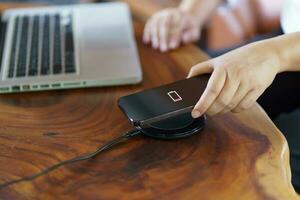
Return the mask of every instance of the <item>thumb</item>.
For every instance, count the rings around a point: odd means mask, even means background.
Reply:
[[[193,66],[190,70],[188,75],[187,78],[189,78],[197,75],[211,73],[213,72],[213,66],[211,60],[210,60],[203,62]]]

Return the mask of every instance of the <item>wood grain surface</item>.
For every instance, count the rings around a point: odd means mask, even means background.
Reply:
[[[255,105],[246,112],[239,114],[228,114],[209,118],[205,130],[189,138],[172,141],[162,141],[140,136],[126,141],[92,160],[69,165],[52,172],[31,182],[23,182],[0,190],[0,199],[8,200],[17,199],[141,199],[175,199],[228,200],[288,200],[299,199],[292,187],[287,144],[285,139],[259,106]],[[143,81],[140,85],[58,91],[4,95],[0,95],[0,183],[8,181],[33,174],[60,161],[93,151],[99,146],[133,128],[117,106],[117,99],[122,96],[136,91],[185,78],[190,66],[207,59],[206,55],[190,44],[172,52],[162,54],[140,43],[143,25],[137,22],[135,24],[137,42],[144,75]]]

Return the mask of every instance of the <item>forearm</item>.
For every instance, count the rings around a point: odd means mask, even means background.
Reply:
[[[272,43],[270,46],[276,50],[280,61],[280,72],[287,71],[300,71],[300,32],[296,32],[296,33],[287,34],[282,36],[277,37],[268,41]]]
[[[201,26],[203,26],[209,18],[210,17],[212,12],[214,11],[223,0],[183,0],[180,5],[179,8],[179,9],[192,15],[195,16],[198,21],[197,23]]]

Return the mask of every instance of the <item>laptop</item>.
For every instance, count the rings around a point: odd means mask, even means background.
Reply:
[[[134,84],[139,83],[142,79],[142,74],[135,42],[131,20],[130,11],[127,5],[123,3],[99,3],[95,4],[90,4],[14,9],[8,10],[3,13],[1,18],[0,57],[0,74],[1,78],[0,85],[0,93],[8,93],[85,87],[118,85],[127,84]]]

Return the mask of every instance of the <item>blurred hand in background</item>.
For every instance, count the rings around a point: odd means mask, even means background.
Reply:
[[[158,49],[163,52],[168,50],[177,48],[181,43],[186,43],[193,42],[197,41],[200,37],[201,30],[201,26],[198,22],[197,17],[188,13],[177,8],[170,8],[161,11],[153,15],[148,21],[145,26],[144,32],[143,39],[145,43],[151,43],[154,49]]]
[[[176,8],[168,8],[160,11],[154,14],[147,22],[144,29],[143,41],[146,43],[151,44],[154,49],[158,49],[163,52],[177,48],[180,44],[194,42],[200,39],[201,32],[202,28],[208,19],[212,12],[219,4],[222,0],[183,0],[180,5]]]

